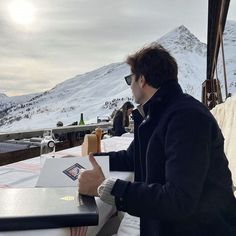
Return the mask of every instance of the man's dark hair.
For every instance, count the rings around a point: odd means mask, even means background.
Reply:
[[[155,88],[159,88],[163,84],[171,80],[178,80],[177,76],[178,72],[178,67],[176,61],[170,54],[167,50],[163,48],[160,44],[155,43],[143,48],[139,51],[132,55],[128,56],[126,63],[131,66],[131,70],[135,75],[135,79],[138,80],[139,76],[142,75],[145,77],[147,84]]]

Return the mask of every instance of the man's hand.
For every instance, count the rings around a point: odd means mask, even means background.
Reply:
[[[101,168],[94,158],[92,153],[89,154],[89,159],[93,167],[93,169],[91,170],[82,170],[79,175],[78,180],[78,190],[80,194],[82,194],[92,196],[98,196],[97,191],[98,186],[105,180],[105,178]]]

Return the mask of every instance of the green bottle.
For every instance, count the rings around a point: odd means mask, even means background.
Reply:
[[[83,113],[81,113],[80,118],[79,125],[85,125],[85,123],[83,117]]]

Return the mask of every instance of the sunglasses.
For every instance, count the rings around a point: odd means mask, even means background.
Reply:
[[[130,87],[132,80],[132,76],[135,74],[131,74],[129,75],[124,77],[125,80],[128,86],[129,85]]]

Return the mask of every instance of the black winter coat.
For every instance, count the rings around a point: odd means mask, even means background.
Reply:
[[[224,153],[224,139],[215,119],[205,106],[192,97],[183,93],[177,82],[171,82],[162,86],[150,100],[143,106],[146,117],[143,122],[136,109],[133,114],[135,129],[134,140],[126,151],[110,152],[110,170],[134,171],[135,179],[133,183],[121,180],[117,180],[111,192],[115,197],[117,209],[128,213],[132,215],[140,217],[140,234],[144,236],[227,236],[232,235],[229,226],[224,217],[235,200],[233,196],[231,174],[228,168],[228,162]]]

